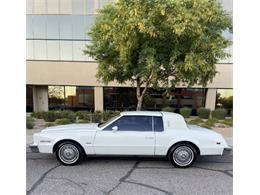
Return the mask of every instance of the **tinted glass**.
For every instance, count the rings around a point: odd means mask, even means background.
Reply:
[[[124,116],[122,117],[104,129],[107,130],[112,130],[112,127],[117,126],[119,131],[152,131],[152,117],[150,116]]]
[[[154,118],[154,131],[159,132],[163,131],[164,129],[162,117],[154,116],[153,120]]]

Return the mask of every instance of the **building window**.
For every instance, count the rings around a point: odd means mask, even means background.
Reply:
[[[217,89],[216,107],[217,108],[224,108],[228,110],[229,112],[231,112],[229,111],[233,109],[233,89]]]
[[[26,85],[26,112],[33,112],[33,87],[28,85],[27,87]]]
[[[65,109],[77,111],[78,110],[86,110],[93,111],[94,109],[94,87],[76,86],[49,86],[48,88],[49,104],[49,110],[61,110]]]

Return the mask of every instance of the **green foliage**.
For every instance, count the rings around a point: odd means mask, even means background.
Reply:
[[[43,119],[43,116],[44,112],[42,111],[38,111],[40,112],[33,112],[31,113],[31,117],[41,119]]]
[[[210,109],[209,109],[202,107],[200,108],[198,108],[197,111],[198,116],[203,119],[208,119],[210,115]]]
[[[70,119],[66,118],[60,118],[62,119],[57,119],[55,120],[55,124],[60,125],[64,125],[72,123]]]
[[[180,114],[185,118],[189,118],[190,115],[192,110],[190,109],[192,108],[183,107],[185,108],[181,108],[180,110]]]
[[[74,112],[70,111],[49,111],[45,112],[33,112],[32,115],[33,117],[43,119],[47,122],[53,122],[57,119],[67,118],[68,119],[72,122],[75,122],[76,116],[76,114]]]
[[[104,112],[103,113],[103,121],[106,121],[111,118],[115,116],[120,114],[120,112],[118,111],[106,111]]]
[[[217,100],[218,106],[222,108],[231,109],[233,108],[233,96],[226,97],[216,96],[218,97]]]
[[[198,125],[204,122],[202,119],[198,118],[191,120],[188,122],[189,124]]]
[[[211,129],[211,128],[215,126],[216,123],[218,123],[218,120],[216,119],[208,119],[207,121],[200,125],[203,127]]]
[[[212,118],[215,118],[220,120],[224,120],[227,114],[227,110],[223,108],[219,108],[211,112]]]
[[[162,108],[162,111],[169,112],[174,112],[176,110],[174,108],[167,106],[169,107],[166,107]]]
[[[231,119],[225,119],[225,120],[221,122],[226,125],[227,125],[232,127],[233,125],[233,120]]]
[[[123,83],[130,81],[137,85],[137,91],[140,86],[151,87],[156,87],[159,83],[167,87],[173,87],[182,82],[191,85],[197,84],[206,85],[207,82],[212,80],[217,72],[215,65],[219,59],[229,56],[223,49],[231,43],[221,35],[224,30],[232,31],[232,23],[230,15],[225,11],[219,2],[215,0],[211,1],[207,0],[203,1],[199,0],[162,0],[158,1],[144,0],[118,0],[114,5],[110,4],[101,9],[99,14],[89,34],[91,38],[91,44],[86,46],[85,53],[97,60],[98,64],[97,78],[106,83],[113,81]],[[142,102],[146,89],[137,94],[138,102]]]
[[[82,120],[78,120],[77,123],[89,123],[89,121],[88,120],[84,120],[80,119]]]
[[[46,128],[47,127],[51,127],[56,125],[56,123],[54,122],[49,122],[45,123]]]
[[[26,117],[26,128],[29,129],[33,129],[34,125],[34,119],[30,117]]]

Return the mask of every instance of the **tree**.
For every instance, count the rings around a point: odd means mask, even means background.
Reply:
[[[137,106],[137,110],[141,109],[143,99],[148,87],[174,87],[182,82],[190,86],[196,84],[205,86],[208,82],[212,80],[216,74],[216,64],[219,59],[227,57],[229,55],[222,50],[230,44],[222,35],[224,30],[232,31],[232,22],[230,16],[216,0],[118,0],[114,5],[110,4],[99,11],[100,13],[89,33],[92,40],[91,44],[86,47],[85,53],[96,59],[99,64],[98,67],[97,78],[106,84],[111,81],[116,81],[120,83],[130,82],[136,86]]]

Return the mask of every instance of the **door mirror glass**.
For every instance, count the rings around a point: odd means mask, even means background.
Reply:
[[[118,131],[118,126],[113,126],[112,129],[113,133],[114,132]]]

